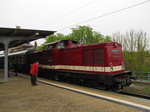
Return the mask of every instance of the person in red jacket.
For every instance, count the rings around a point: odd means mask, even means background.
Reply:
[[[36,81],[37,79],[36,78],[38,75],[39,62],[37,61],[31,65],[30,73],[31,75],[31,84],[35,86],[37,86]]]

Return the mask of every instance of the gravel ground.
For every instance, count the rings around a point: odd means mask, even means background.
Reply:
[[[24,79],[26,78],[12,76],[9,80],[8,82],[4,83],[5,84],[0,83],[0,112],[141,112],[138,110],[136,110],[128,107],[102,100],[98,99],[88,96],[70,91],[43,84],[38,82],[38,86],[32,86],[29,79]]]

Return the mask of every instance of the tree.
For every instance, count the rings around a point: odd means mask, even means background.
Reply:
[[[65,39],[65,35],[58,33],[59,34],[48,36],[46,39],[45,44],[59,40],[64,40]]]
[[[72,40],[79,41],[77,42],[82,43],[89,44],[102,42],[111,41],[111,38],[108,36],[106,36],[106,37],[99,33],[95,31],[93,31],[93,29],[89,26],[77,26],[77,28],[72,28],[72,34],[71,32],[70,37]]]
[[[149,46],[148,42],[149,44],[149,39],[147,38],[146,33],[145,33],[142,31],[137,32],[133,30],[130,30],[130,32],[128,32],[125,34],[120,34],[119,32],[114,34],[113,35],[113,41],[118,41],[123,46],[124,60],[125,65],[128,70],[137,71],[143,71],[148,70],[146,64],[145,66],[145,62],[147,59],[148,52],[147,51]]]
[[[42,49],[44,45],[45,44],[55,41],[60,40],[71,40],[78,41],[80,43],[89,44],[102,42],[106,42],[111,41],[111,37],[110,36],[106,36],[106,37],[98,32],[94,31],[93,30],[90,26],[77,26],[76,28],[72,28],[72,33],[68,34],[69,35],[64,35],[60,33],[53,35],[50,36],[46,38],[46,40],[44,44],[39,47],[38,49]]]

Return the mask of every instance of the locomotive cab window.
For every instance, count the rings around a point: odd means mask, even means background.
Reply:
[[[66,43],[62,42],[58,43],[57,49],[58,47],[58,49],[65,48],[66,47]]]
[[[49,50],[52,50],[56,48],[56,44],[53,44],[49,46]]]
[[[58,44],[57,48],[59,49],[64,48],[64,43],[62,42]]]

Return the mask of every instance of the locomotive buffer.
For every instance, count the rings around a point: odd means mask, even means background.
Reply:
[[[49,35],[51,35],[55,33],[55,31],[51,31],[39,30],[23,29],[20,29],[20,27],[12,28],[4,28],[0,27],[0,50],[4,50],[4,57],[5,55],[4,60],[4,82],[8,80],[8,48],[15,47],[22,44],[35,40],[42,38],[44,38]]]

